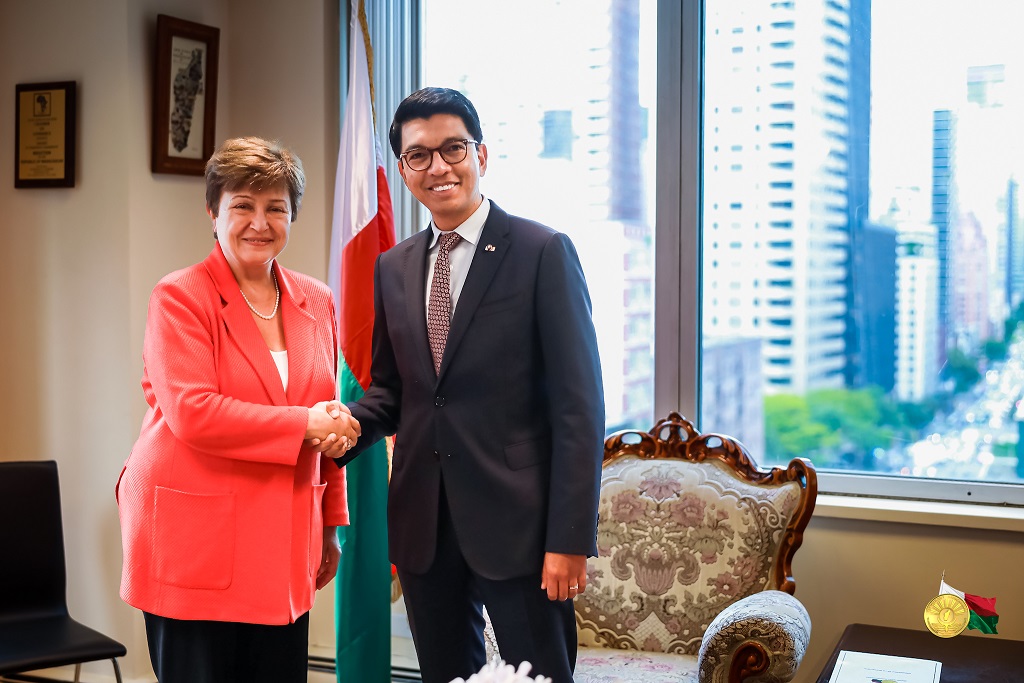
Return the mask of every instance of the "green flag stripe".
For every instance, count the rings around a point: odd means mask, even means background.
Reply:
[[[971,609],[969,623],[967,628],[979,630],[987,634],[997,634],[996,626],[998,621],[998,616],[982,616]]]
[[[346,466],[346,471],[350,527],[339,527],[338,534],[342,551],[336,590],[337,678],[339,683],[391,683],[391,612],[390,607],[391,577],[387,546],[386,511],[388,472],[386,445],[381,440]],[[340,395],[343,402],[358,400],[364,392],[343,359],[339,368]]]
[[[339,392],[340,400],[344,403],[355,401],[364,396],[364,391],[352,372],[343,356],[341,356],[339,364]]]

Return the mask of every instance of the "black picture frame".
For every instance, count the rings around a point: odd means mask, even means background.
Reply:
[[[77,85],[75,81],[16,84],[15,111],[15,129],[14,188],[62,188],[75,187],[77,106]]]
[[[206,162],[214,151],[219,43],[220,29],[160,14],[157,18],[155,73],[153,83],[152,142],[151,168],[153,173],[167,173],[189,175],[203,175]]]

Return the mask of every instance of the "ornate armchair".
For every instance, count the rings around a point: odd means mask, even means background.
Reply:
[[[575,677],[576,683],[728,683],[757,680],[779,683],[793,679],[810,638],[811,621],[804,607],[792,595],[796,589],[790,566],[814,507],[817,490],[816,472],[809,461],[795,458],[786,469],[760,470],[744,447],[731,437],[698,433],[691,422],[674,412],[647,433],[624,430],[606,439],[598,535],[599,557],[591,560],[587,588],[575,601],[580,646]]]

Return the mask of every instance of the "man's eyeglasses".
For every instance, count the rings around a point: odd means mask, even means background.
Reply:
[[[413,148],[398,156],[408,168],[415,171],[423,171],[430,167],[435,152],[439,153],[443,161],[451,166],[460,163],[467,158],[469,144],[479,145],[478,141],[467,139],[462,140],[448,140],[442,146],[434,148]]]

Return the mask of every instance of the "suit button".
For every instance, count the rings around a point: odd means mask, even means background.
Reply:
[[[437,450],[433,451],[433,457],[435,461],[439,461],[439,454]]]
[[[435,397],[435,406],[439,407],[443,407],[445,404],[445,398],[442,396],[439,396]]]

